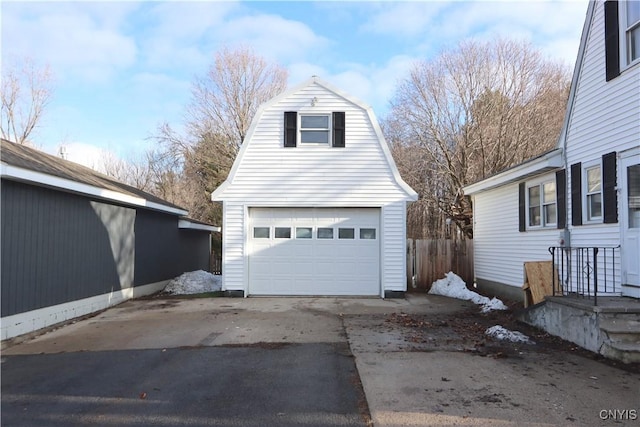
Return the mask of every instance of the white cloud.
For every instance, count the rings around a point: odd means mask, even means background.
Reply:
[[[376,3],[374,12],[370,19],[361,26],[360,30],[366,32],[389,35],[394,37],[401,36],[405,37],[412,36],[416,36],[424,33],[426,28],[436,19],[440,12],[449,5],[447,2],[392,2],[387,2]]]
[[[388,102],[394,94],[398,81],[406,76],[411,67],[419,58],[406,55],[396,55],[380,65],[372,64],[365,66],[361,64],[349,63],[340,63],[331,71],[320,66],[308,63],[295,63],[290,66],[290,86],[294,86],[315,75],[328,82],[342,89],[350,95],[371,106],[378,118],[382,117],[386,114],[388,107]]]
[[[88,167],[101,173],[106,173],[108,167],[120,161],[121,161],[115,153],[107,149],[98,147],[84,143],[76,142],[69,142],[57,146],[57,147],[49,153],[65,159],[82,165]],[[64,156],[60,155],[64,152]]]
[[[133,65],[137,52],[134,40],[120,32],[119,25],[124,17],[133,7],[129,4],[109,6],[99,3],[68,3],[38,4],[15,2],[3,4],[2,30],[3,56],[29,56],[50,64],[58,77],[71,80],[78,77],[92,81],[103,81],[115,71]]]
[[[252,46],[258,54],[272,60],[287,62],[304,58],[317,58],[322,55],[324,50],[331,43],[325,38],[317,35],[306,25],[300,22],[286,19],[276,15],[260,14],[262,15],[249,15],[230,20],[217,30],[217,36],[219,41],[225,44],[246,44]]]
[[[576,57],[586,10],[588,5],[586,0],[571,1],[487,2],[458,2],[428,28],[427,39],[457,41],[470,37],[485,39],[499,36],[530,41],[536,47],[549,56],[566,62],[573,66]],[[561,45],[563,49],[553,50]]]
[[[231,13],[238,9],[238,4],[234,2],[174,2],[153,3],[145,12],[143,19],[146,23],[144,32],[139,35],[142,54],[146,65],[154,68],[169,69],[177,67],[197,71],[202,70],[213,59],[207,47],[212,43],[210,39]]]

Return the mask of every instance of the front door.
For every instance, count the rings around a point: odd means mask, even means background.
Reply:
[[[622,190],[620,195],[621,201],[621,228],[622,234],[621,245],[622,267],[622,275],[623,285],[628,285],[622,287],[623,295],[636,297],[640,296],[640,186],[640,157],[636,154],[621,159],[621,168]]]

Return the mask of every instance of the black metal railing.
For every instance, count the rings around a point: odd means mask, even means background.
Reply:
[[[615,247],[550,247],[549,251],[551,255],[554,268],[552,280],[554,296],[566,296],[570,295],[585,298],[592,299],[596,306],[598,295],[607,294],[615,294],[619,292],[620,277],[619,246]]]

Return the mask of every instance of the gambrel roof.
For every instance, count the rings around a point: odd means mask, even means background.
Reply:
[[[315,76],[314,76],[295,87],[273,98],[261,106],[259,108],[253,120],[243,144],[235,160],[229,175],[223,184],[218,187],[212,194],[212,200],[221,200],[225,199],[225,193],[228,189],[233,184],[244,157],[266,112],[278,104],[298,93],[314,85],[327,91],[364,112],[370,122],[377,141],[379,142],[381,151],[395,183],[408,200],[417,200],[417,193],[407,184],[402,179],[398,171],[379,124],[371,107],[363,102]]]

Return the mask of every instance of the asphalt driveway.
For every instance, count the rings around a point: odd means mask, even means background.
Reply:
[[[437,296],[411,294],[406,299],[308,298],[273,298],[153,299],[130,301],[98,314],[2,350],[2,426],[104,426],[175,425],[198,426],[217,425],[240,426],[348,426],[352,425],[399,426],[459,425],[468,426],[583,426],[638,425],[640,395],[638,366],[623,366],[609,363],[569,344],[515,322],[510,312],[495,312],[484,315],[470,303]],[[536,344],[503,343],[484,336],[484,329],[496,323],[528,334]]]
[[[170,299],[131,301],[87,319],[66,326],[5,350],[2,357],[2,426],[105,426],[365,426],[370,419],[354,360],[343,332],[339,316],[289,309],[294,300],[184,300]]]

